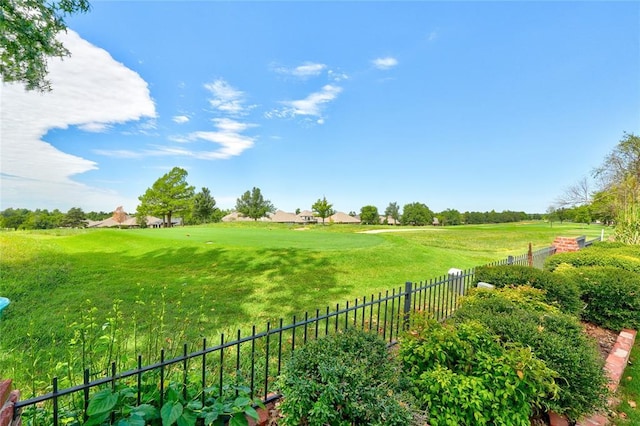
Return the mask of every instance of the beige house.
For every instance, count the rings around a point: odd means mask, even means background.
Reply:
[[[312,212],[307,210],[303,211],[298,214],[286,212],[279,210],[274,213],[270,213],[265,217],[259,219],[259,221],[267,222],[280,223],[298,224],[302,225],[307,224],[314,224],[320,221]],[[325,223],[334,223],[338,224],[342,223],[359,224],[360,220],[342,212],[338,212],[333,215],[325,219]],[[223,222],[246,221],[253,221],[253,219],[247,217],[237,212],[233,212],[221,218]]]

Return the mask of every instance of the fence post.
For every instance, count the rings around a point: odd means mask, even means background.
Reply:
[[[507,258],[507,264],[509,265],[513,265],[514,261],[514,256],[509,255]]]
[[[412,282],[405,282],[405,289],[404,308],[403,310],[404,314],[404,318],[403,329],[408,331],[409,325],[409,320],[411,308],[412,288]]]
[[[527,256],[529,268],[534,266],[533,261],[533,259],[532,244],[530,243],[529,242]]]

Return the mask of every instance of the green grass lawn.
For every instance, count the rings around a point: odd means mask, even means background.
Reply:
[[[107,322],[114,323],[113,301],[119,301],[117,315],[120,326],[134,327],[136,333],[153,335],[166,341],[196,341],[204,336],[211,338],[256,324],[261,330],[268,321],[290,321],[292,316],[319,309],[403,286],[405,281],[423,281],[443,275],[452,267],[465,269],[526,252],[529,243],[536,249],[550,246],[555,237],[586,235],[590,239],[600,235],[602,227],[537,223],[519,224],[413,228],[407,232],[367,234],[363,230],[400,228],[332,225],[311,227],[305,230],[290,226],[258,223],[230,224],[164,229],[125,230],[114,229],[1,232],[0,295],[12,300],[0,321],[0,372],[21,378],[25,354],[30,354],[29,368],[46,370],[51,367],[46,360],[59,359],[78,345],[78,330],[89,327],[97,329]]]

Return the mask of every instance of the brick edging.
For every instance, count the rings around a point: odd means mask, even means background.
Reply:
[[[637,334],[637,330],[623,329],[619,334],[614,345],[606,359],[604,368],[609,380],[608,386],[612,394],[616,391],[618,387],[629,359],[631,350],[633,347]],[[607,416],[600,413],[597,413],[589,417],[582,419],[576,423],[576,426],[605,426],[609,424],[609,420]],[[565,418],[554,413],[550,413],[550,420],[551,426],[564,426],[569,424]],[[617,405],[617,401],[613,398],[609,400],[609,406]]]

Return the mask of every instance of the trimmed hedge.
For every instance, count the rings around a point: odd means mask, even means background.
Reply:
[[[640,274],[612,267],[597,267],[563,268],[557,272],[575,281],[580,288],[585,306],[581,314],[583,319],[608,329],[619,331],[624,328],[640,329]]]
[[[505,346],[483,326],[476,322],[467,322],[454,326],[450,324],[442,324],[434,320],[414,321],[412,329],[400,339],[399,353],[416,397],[423,408],[429,411],[429,423],[433,426],[449,425],[464,426],[497,425],[530,426],[530,416],[548,408],[546,402],[555,398],[559,390],[555,380],[557,373],[546,366],[544,362],[535,357],[530,348],[515,345]]]
[[[578,315],[582,307],[579,288],[572,280],[568,279],[564,276],[526,266],[514,265],[502,265],[500,266],[483,266],[475,268],[475,283],[482,281],[489,283],[499,288],[511,286],[520,286],[527,285],[545,291],[545,301],[550,304],[558,306],[563,312]]]
[[[541,291],[530,287],[518,287],[493,290],[472,290],[469,295],[463,298],[461,305],[453,316],[453,321],[460,322],[474,320],[483,324],[492,332],[500,336],[503,341],[530,347],[536,357],[544,361],[548,367],[556,371],[560,377],[556,382],[560,387],[559,400],[549,401],[549,405],[553,410],[574,420],[586,414],[598,411],[606,406],[607,381],[603,368],[604,363],[600,355],[595,342],[586,335],[577,317],[562,313],[558,309],[544,303],[544,296]]]
[[[594,266],[613,267],[633,272],[640,273],[640,246],[626,245],[619,243],[613,243],[601,242],[575,252],[561,253],[548,257],[545,262],[544,269],[548,271],[554,271],[562,264],[567,264],[576,267],[585,267]]]

